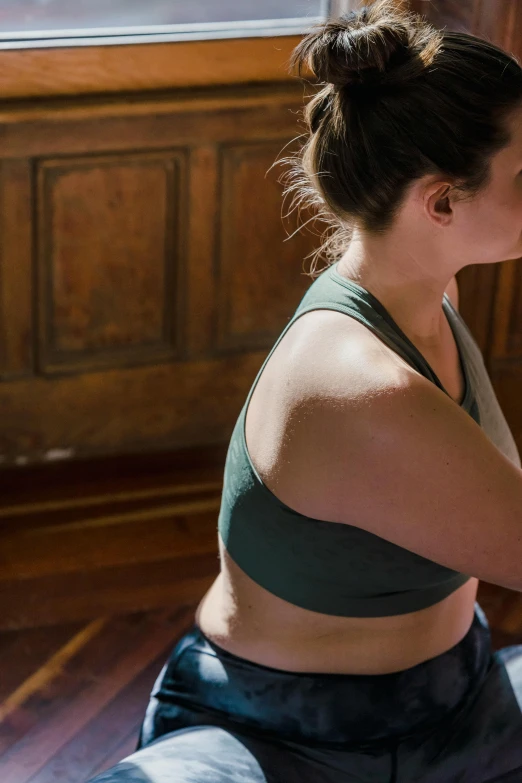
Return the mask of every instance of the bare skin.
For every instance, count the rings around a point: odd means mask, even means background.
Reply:
[[[465,390],[455,340],[441,307],[444,290],[457,305],[456,273],[468,264],[497,262],[522,256],[522,110],[511,118],[512,143],[492,159],[492,179],[476,198],[464,201],[455,196],[452,182],[432,175],[414,182],[392,228],[383,236],[370,238],[357,231],[338,268],[339,273],[355,281],[375,295],[435,371],[449,395],[460,405]],[[479,579],[474,577],[441,602],[416,612],[395,616],[360,618],[328,616],[297,607],[275,596],[251,580],[228,555],[220,541],[221,572],[198,606],[195,623],[219,646],[249,660],[288,671],[372,674],[400,671],[447,651],[464,637],[472,622]],[[298,409],[297,398],[309,399],[317,389],[328,401],[340,393],[357,397],[356,379],[373,372],[385,386],[415,371],[366,327],[343,313],[316,310],[299,318],[287,332],[262,373],[248,407],[245,428],[248,452],[266,486],[281,500],[302,513],[307,511],[295,507],[307,491],[316,518],[333,519],[335,498],[320,497],[306,460],[306,452],[322,455],[329,465],[335,465],[335,444],[321,442],[321,428],[305,429],[307,441],[292,447],[288,411]],[[346,374],[337,369],[344,361],[353,362],[354,387],[346,390]],[[289,368],[304,368],[302,374]]]

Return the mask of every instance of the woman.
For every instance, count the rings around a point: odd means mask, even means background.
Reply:
[[[458,312],[457,272],[469,264],[493,263],[522,257],[522,69],[507,53],[473,36],[440,32],[385,0],[315,29],[297,46],[295,63],[308,65],[324,85],[306,107],[307,136],[293,188],[327,212],[338,227],[336,261],[315,279],[258,373],[233,432],[227,457],[219,525],[221,572],[199,605],[193,628],[181,638],[155,684],[141,733],[140,750],[97,780],[298,782],[379,781],[402,783],[522,781],[522,644],[492,653],[488,622],[476,599],[479,578],[522,592],[522,477],[519,455],[488,378],[478,347]]]

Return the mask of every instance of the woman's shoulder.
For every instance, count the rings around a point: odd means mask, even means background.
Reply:
[[[331,519],[332,509],[328,504],[333,498],[329,488],[334,478],[335,466],[346,457],[348,448],[356,461],[359,447],[368,433],[363,421],[378,400],[406,387],[415,371],[364,325],[341,312],[321,310],[308,312],[295,322],[268,362],[251,397],[246,416],[245,432],[250,457],[264,482],[286,505],[305,515],[327,520]],[[344,434],[341,438],[338,425],[341,416]]]

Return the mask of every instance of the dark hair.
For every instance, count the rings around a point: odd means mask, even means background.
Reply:
[[[292,56],[292,67],[309,68],[323,85],[303,111],[308,135],[298,154],[283,161],[292,165],[284,179],[293,207],[311,206],[334,227],[334,234],[323,248],[329,256],[336,255],[355,223],[368,233],[381,233],[390,227],[411,181],[433,172],[449,176],[461,198],[473,196],[489,181],[491,155],[509,143],[510,137],[505,120],[522,102],[522,69],[515,58],[493,44],[472,35],[439,31],[421,16],[398,7],[396,0],[382,0],[316,27],[299,43]]]

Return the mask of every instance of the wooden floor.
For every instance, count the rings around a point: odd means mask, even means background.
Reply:
[[[0,473],[0,609],[0,783],[81,783],[134,750],[150,689],[175,641],[191,625],[197,603],[218,572],[216,528],[224,459],[222,448],[204,453],[189,452],[145,458],[135,458]],[[522,642],[522,595],[481,582],[478,598],[491,624],[494,648]]]

